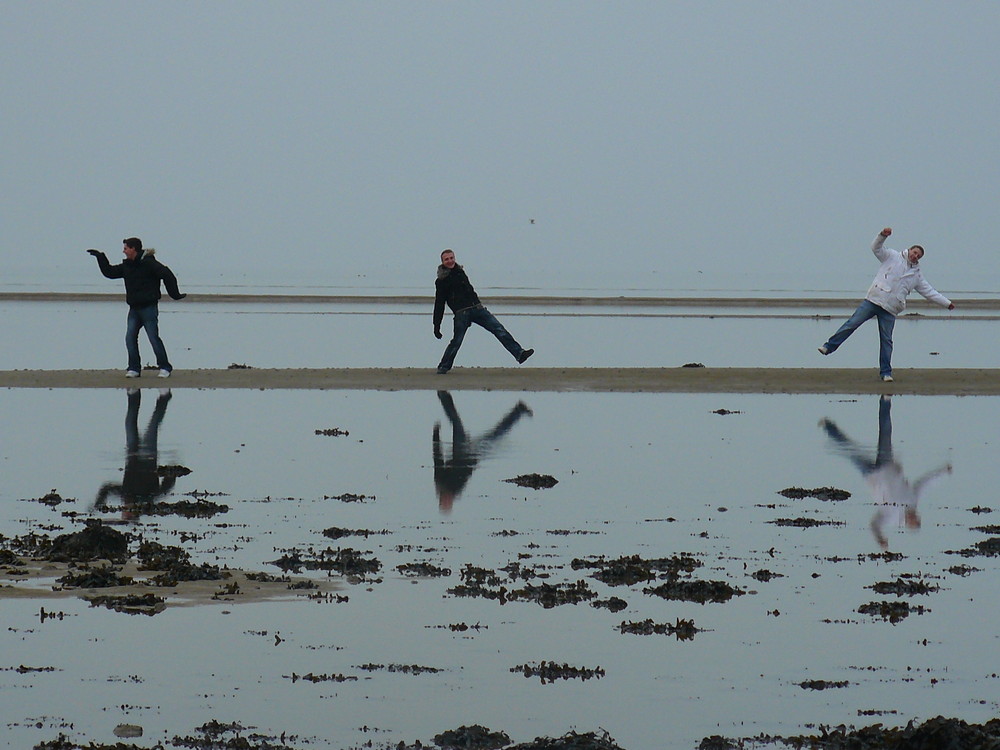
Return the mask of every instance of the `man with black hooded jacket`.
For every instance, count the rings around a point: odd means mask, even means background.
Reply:
[[[441,253],[441,263],[437,272],[435,301],[433,319],[435,337],[441,340],[442,334],[440,329],[446,303],[454,314],[454,330],[453,337],[447,346],[437,369],[437,374],[447,374],[451,368],[469,327],[475,323],[492,333],[521,365],[534,353],[534,349],[524,349],[481,302],[462,266],[457,264],[453,250],[447,249]]]
[[[169,377],[173,369],[158,331],[158,302],[161,297],[160,286],[161,280],[170,297],[178,301],[188,295],[179,292],[177,279],[171,270],[153,257],[155,252],[152,248],[143,249],[141,240],[136,237],[123,239],[123,262],[117,265],[111,265],[106,255],[101,250],[91,249],[86,251],[96,258],[102,274],[107,278],[124,280],[127,302],[129,309],[125,341],[128,358],[126,378],[138,378],[141,374],[141,363],[138,341],[139,329],[145,329],[159,368],[159,378]]]

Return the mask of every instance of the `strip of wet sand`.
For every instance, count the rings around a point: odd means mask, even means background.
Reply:
[[[991,368],[917,368],[896,370],[894,383],[882,383],[874,368],[724,368],[685,366],[666,368],[456,368],[446,375],[438,375],[433,368],[319,368],[273,369],[242,368],[178,370],[168,379],[157,378],[155,369],[136,379],[126,379],[121,370],[0,370],[0,388],[123,388],[127,387],[217,389],[314,389],[387,391],[426,390],[542,392],[610,392],[825,394],[1000,395],[1000,370]]]

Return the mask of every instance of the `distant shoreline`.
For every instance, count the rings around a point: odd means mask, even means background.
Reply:
[[[139,379],[127,380],[119,370],[0,370],[0,388],[150,388],[193,389],[410,391],[419,390],[546,392],[838,394],[1000,396],[1000,369],[897,369],[895,383],[882,383],[877,377],[875,368],[856,369],[820,368],[715,368],[699,367],[660,368],[457,368],[447,375],[437,375],[433,368],[256,369],[252,368],[212,369],[176,371],[170,379],[159,379],[151,371]]]
[[[483,300],[488,304],[515,306],[584,307],[707,307],[724,309],[739,308],[854,308],[862,297],[836,298],[810,297],[723,297],[717,296],[667,297],[659,296],[511,295],[484,295]],[[372,294],[350,295],[316,294],[273,294],[191,293],[184,303],[242,304],[380,305],[433,305],[433,295],[392,295]],[[124,302],[124,293],[54,292],[0,292],[0,302]],[[958,298],[956,304],[959,310],[1000,311],[1000,298]],[[921,298],[908,301],[907,310],[943,309]],[[164,303],[173,304],[172,300],[164,297]]]

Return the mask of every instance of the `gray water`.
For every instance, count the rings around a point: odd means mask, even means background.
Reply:
[[[822,357],[816,350],[837,328],[853,309],[819,311],[773,308],[606,308],[582,306],[550,307],[507,305],[490,308],[523,345],[537,350],[528,366],[565,367],[672,367],[694,362],[717,367],[878,368],[878,333],[874,322],[863,326],[834,356]],[[223,368],[235,363],[264,368],[363,367],[434,367],[447,343],[433,338],[430,306],[334,304],[323,305],[227,304],[164,301],[160,306],[160,332],[176,369]],[[0,315],[6,322],[0,369],[124,369],[125,304],[112,302],[65,303],[0,301]],[[959,310],[954,313],[926,309],[899,318],[895,329],[895,367],[1000,368],[1000,350],[986,344],[996,339],[1000,319],[993,315]],[[511,358],[486,332],[474,327],[468,334],[455,365],[461,367],[511,366]],[[151,363],[151,353],[143,334],[139,339],[144,362]]]
[[[151,618],[92,608],[82,599],[0,599],[0,714],[9,747],[26,747],[64,732],[78,741],[112,742],[116,724],[140,724],[146,746],[215,719],[300,736],[302,746],[341,748],[363,743],[427,742],[438,732],[476,723],[507,732],[514,741],[604,729],[624,748],[695,747],[704,736],[812,732],[817,724],[899,725],[941,714],[979,722],[998,716],[997,558],[956,555],[989,535],[972,529],[998,522],[997,401],[991,398],[897,397],[884,405],[875,397],[547,393],[462,393],[400,392],[174,390],[156,433],[156,463],[188,466],[166,499],[197,491],[219,493],[231,511],[209,520],[143,516],[123,521],[120,512],[93,508],[101,486],[124,479],[126,391],[16,390],[0,390],[0,417],[7,429],[0,457],[0,534],[76,531],[83,517],[97,516],[165,544],[182,544],[198,562],[279,573],[270,563],[286,548],[353,546],[383,563],[376,581],[336,583],[347,601],[321,603],[290,593],[285,601],[174,606]],[[722,604],[669,601],[642,592],[645,585],[610,587],[571,567],[573,558],[664,557],[684,553],[704,562],[692,578],[727,582],[747,593]],[[629,606],[617,613],[583,604],[552,607],[450,595],[465,564],[498,570],[512,562],[534,567],[554,584],[585,580],[601,599],[619,595]],[[950,467],[919,492],[920,528],[882,527],[889,559],[871,527],[881,508],[855,459],[875,457],[881,407],[884,445],[888,414],[898,482],[911,487],[928,472]],[[865,603],[896,599],[867,588],[901,576],[927,581],[941,590],[904,600],[927,609],[895,623],[857,612]],[[605,671],[599,679],[541,682],[511,669],[543,660]],[[620,633],[619,624],[649,619],[662,624],[690,618],[700,630],[692,640]],[[852,495],[842,502],[784,498],[783,488],[842,488]],[[452,569],[449,577],[412,580],[395,566],[421,560]],[[544,490],[520,488],[503,480],[531,472],[553,475],[559,484]],[[320,533],[331,526],[388,532],[331,542]],[[159,392],[142,390],[137,428],[146,431]],[[419,675],[359,668],[366,664],[427,666],[442,671]],[[443,458],[464,455],[442,491],[446,470],[434,462],[435,425]],[[308,673],[356,676],[358,681],[314,684],[289,677]],[[806,518],[839,523],[802,529],[771,523],[780,518]],[[820,424],[825,419],[856,445],[853,459]],[[52,490],[75,501],[52,508],[30,501]],[[799,687],[806,679],[849,683],[819,691]],[[182,314],[167,321],[176,341],[185,340]],[[343,364],[376,364],[366,346]],[[335,328],[349,317],[305,317]],[[327,499],[345,493],[367,495],[365,503]],[[211,358],[197,344],[188,355],[199,363]],[[215,361],[251,359],[234,353],[215,353]],[[752,574],[763,569],[782,576],[759,582]],[[810,322],[787,323],[805,339]],[[480,626],[462,633],[448,629],[456,622]],[[445,406],[466,430],[456,436]],[[315,433],[333,427],[350,433],[334,437]],[[40,619],[42,605],[64,618]],[[54,671],[17,672],[20,665]]]

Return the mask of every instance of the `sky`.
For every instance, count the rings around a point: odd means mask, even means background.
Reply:
[[[140,236],[192,291],[258,283],[299,288],[406,285],[430,293],[440,250],[452,247],[477,287],[554,293],[579,286],[626,294],[635,289],[837,289],[862,295],[877,267],[868,246],[882,226],[894,227],[891,247],[924,244],[926,277],[944,293],[997,291],[1000,277],[993,249],[1000,171],[999,2],[854,2],[630,2],[463,2],[258,2],[92,1],[0,4],[0,190],[0,265],[7,280],[56,291],[84,281],[102,283],[85,249],[96,246],[119,258],[123,236]]]

